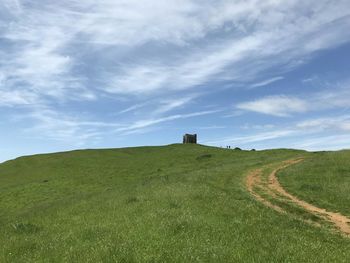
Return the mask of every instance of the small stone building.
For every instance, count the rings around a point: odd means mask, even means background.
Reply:
[[[197,134],[185,134],[183,137],[183,144],[197,144]]]

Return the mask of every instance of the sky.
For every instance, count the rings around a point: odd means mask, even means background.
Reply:
[[[200,144],[224,147],[228,145],[245,149],[292,148],[311,150],[333,150],[350,148],[350,0],[244,0],[102,0],[98,1],[88,0],[0,0],[0,161],[30,154],[92,148],[108,148],[147,145],[163,145],[181,142],[183,133],[197,133]]]

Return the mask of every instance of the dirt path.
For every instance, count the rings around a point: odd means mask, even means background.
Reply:
[[[281,186],[276,175],[279,171],[286,168],[291,165],[301,162],[304,159],[297,159],[293,160],[290,160],[282,163],[282,165],[272,171],[268,176],[268,181],[264,184],[261,179],[263,175],[263,170],[261,169],[255,170],[248,174],[246,181],[246,185],[249,192],[253,195],[255,199],[267,206],[279,212],[287,213],[284,209],[274,204],[266,198],[262,197],[263,196],[256,191],[258,190],[263,191],[265,195],[269,196],[269,200],[277,200],[281,202],[286,202],[286,200],[304,209],[309,213],[314,215],[335,225],[338,230],[342,233],[350,237],[350,218],[347,217],[339,213],[331,212],[325,209],[317,207],[304,201],[289,193]]]
[[[246,183],[249,192],[259,201],[268,207],[269,207],[279,212],[285,213],[285,211],[280,207],[271,203],[271,202],[265,199],[260,195],[254,191],[254,187],[261,184],[260,178],[260,174],[263,172],[260,170],[256,170],[254,171],[248,175],[247,180],[247,185]]]

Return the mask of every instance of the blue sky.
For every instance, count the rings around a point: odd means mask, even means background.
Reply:
[[[184,133],[198,133],[200,143],[211,145],[261,149],[286,147],[313,150],[330,150],[350,148],[350,2],[346,0],[268,0],[264,1],[250,0],[242,1],[214,0],[100,0],[63,0],[59,1],[37,0],[0,0],[0,161],[23,155],[83,148],[104,148],[146,145],[160,145],[180,142]]]

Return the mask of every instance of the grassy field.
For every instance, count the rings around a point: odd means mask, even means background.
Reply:
[[[345,192],[350,186],[349,175],[343,181],[342,176],[350,167],[345,161],[350,152],[330,153],[309,153],[291,150],[275,150],[251,152],[230,150],[194,145],[171,145],[163,147],[148,147],[102,150],[91,150],[24,157],[0,165],[0,262],[348,262],[350,255],[350,238],[346,238],[326,227],[316,227],[268,208],[255,200],[246,189],[245,180],[248,171],[267,165],[303,156],[306,161],[279,173],[280,182],[297,195],[333,209],[338,209],[349,215],[348,197]],[[325,160],[335,161],[338,167],[331,171]]]
[[[282,171],[281,172],[279,178],[282,184],[292,193],[313,204],[331,210],[329,211],[340,212],[345,215],[350,216],[350,151],[341,151],[337,152],[327,152],[315,153],[313,157],[306,161],[290,167]]]

